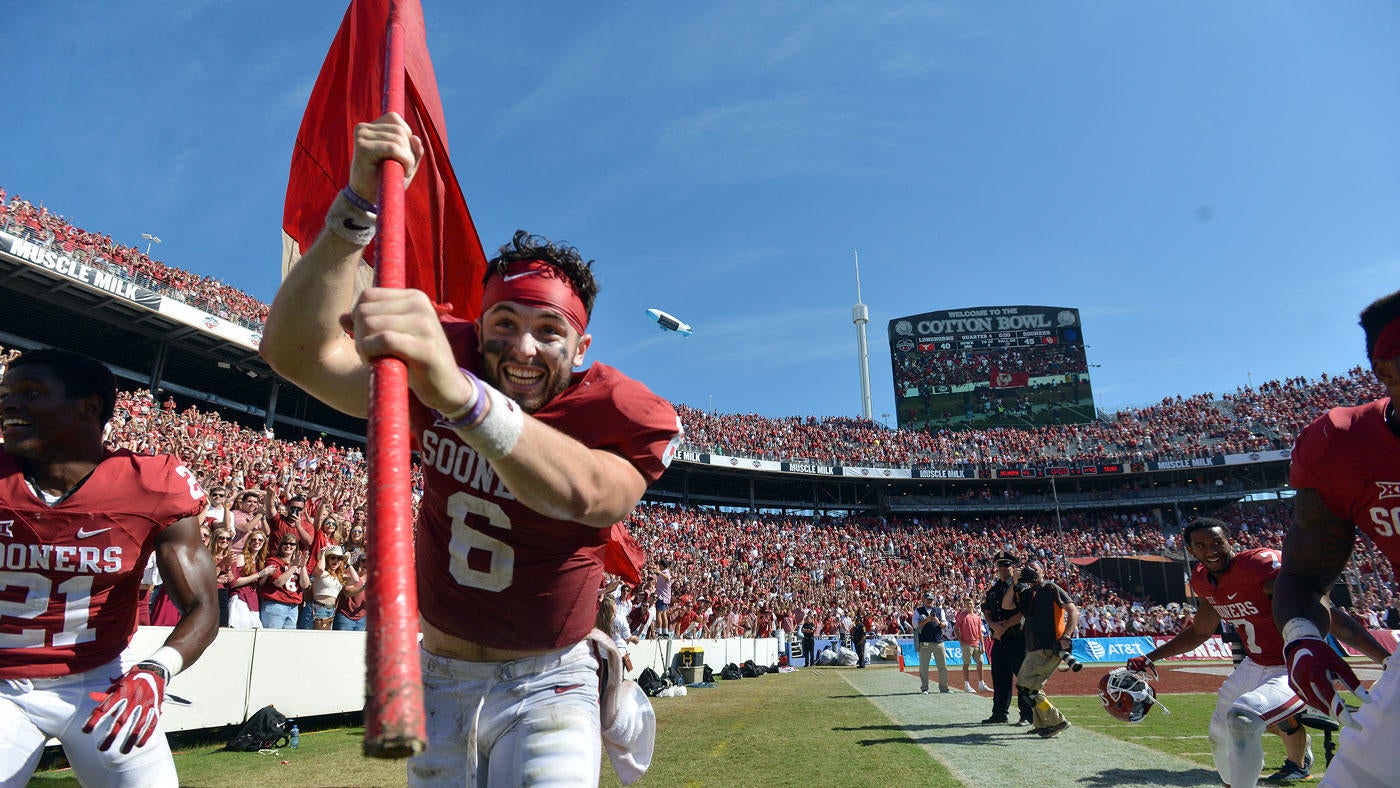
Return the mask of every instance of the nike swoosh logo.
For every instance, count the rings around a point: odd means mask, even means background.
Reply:
[[[110,527],[106,528],[89,531],[81,527],[77,532],[76,535],[78,539],[83,539],[98,535],[106,532],[112,530]]]
[[[370,229],[370,226],[366,225],[363,226],[355,224],[351,219],[346,218],[341,222],[345,228],[356,232],[361,232]]]
[[[1227,600],[1233,600],[1237,595],[1236,593],[1232,593],[1226,595]]]
[[[569,691],[577,689],[585,685],[581,683],[576,684],[555,686],[553,691],[557,694],[562,694]]]
[[[532,270],[530,271],[523,272],[512,275],[506,275],[502,277],[504,282],[510,282],[523,277],[539,274],[541,272],[536,270]]]

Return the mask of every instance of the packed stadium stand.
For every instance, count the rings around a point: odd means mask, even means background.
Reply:
[[[882,632],[905,631],[915,596],[930,589],[954,605],[974,595],[990,574],[989,556],[1001,548],[1046,560],[1054,577],[1083,602],[1085,632],[1175,632],[1191,616],[1179,530],[1193,516],[1208,514],[1230,521],[1242,547],[1278,546],[1292,515],[1286,481],[1288,450],[1299,429],[1328,407],[1360,403],[1384,395],[1369,373],[1357,367],[1344,375],[1272,381],[1219,396],[1208,393],[1173,395],[1152,406],[1115,412],[1093,423],[1024,429],[900,431],[857,418],[783,418],[715,413],[678,405],[688,436],[673,465],[627,523],[652,560],[670,562],[677,606],[701,609],[699,627],[716,636],[790,631],[810,618],[825,632],[840,631],[854,614],[871,615]],[[268,490],[277,504],[296,491],[309,495],[338,523],[337,540],[364,515],[363,423],[330,410],[274,374],[256,353],[267,305],[229,285],[162,262],[0,190],[0,343],[11,350],[54,345],[96,356],[117,371],[125,389],[108,437],[109,446],[179,454],[209,488]],[[1389,567],[1365,544],[1345,576],[1344,600],[1366,617],[1382,616],[1392,604]],[[641,603],[637,628],[654,635],[658,628]],[[644,600],[655,592],[650,576],[639,588]]]

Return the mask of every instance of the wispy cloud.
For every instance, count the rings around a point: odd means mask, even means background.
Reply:
[[[840,106],[813,90],[706,107],[669,125],[657,142],[657,152],[691,179],[706,182],[731,182],[797,175],[871,176],[873,168],[865,158],[852,158],[851,150],[860,151],[863,142],[877,146],[885,122]]]

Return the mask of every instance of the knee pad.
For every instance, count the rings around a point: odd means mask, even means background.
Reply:
[[[1238,708],[1232,708],[1227,715],[1227,722],[1230,734],[1234,738],[1244,740],[1250,739],[1257,740],[1262,737],[1267,727],[1262,719],[1250,711]]]

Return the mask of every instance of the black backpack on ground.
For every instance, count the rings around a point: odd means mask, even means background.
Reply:
[[[654,697],[669,686],[667,682],[658,675],[654,669],[648,667],[641,672],[636,680],[637,685],[643,690],[646,695]]]
[[[703,668],[703,683],[714,683],[714,673],[710,666],[706,665]]]
[[[734,663],[728,663],[722,669],[720,675],[723,680],[735,680],[743,678],[742,670]]]
[[[665,678],[672,686],[682,686],[686,683],[683,675],[678,667],[672,666],[667,670]]]
[[[289,739],[289,729],[288,718],[275,709],[271,704],[254,713],[244,724],[235,736],[225,746],[226,750],[240,752],[256,752],[263,749],[272,749],[288,745]]]
[[[758,667],[752,659],[745,661],[740,668],[741,675],[745,678],[751,678],[763,675],[767,672],[765,668]]]

